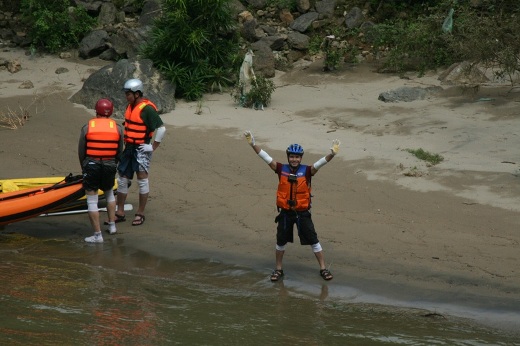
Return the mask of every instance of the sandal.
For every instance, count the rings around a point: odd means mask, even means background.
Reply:
[[[115,214],[115,223],[123,222],[126,221],[126,217],[125,215],[121,215]],[[109,225],[108,221],[106,221],[105,220],[104,225]]]
[[[270,277],[271,282],[275,282],[280,280],[284,275],[284,274],[283,270],[281,270],[275,269],[272,273]]]
[[[328,269],[321,269],[320,271],[320,275],[323,279],[327,281],[333,279],[333,275],[331,273]]]
[[[143,224],[145,220],[145,216],[141,214],[135,214],[136,218],[132,221],[132,226],[138,226]]]

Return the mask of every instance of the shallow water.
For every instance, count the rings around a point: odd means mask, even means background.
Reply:
[[[289,345],[365,345],[392,344],[415,345],[520,345],[519,337],[509,333],[477,325],[470,321],[432,313],[425,310],[390,307],[377,304],[355,303],[329,295],[329,285],[310,286],[288,279],[281,283],[271,284],[264,274],[245,268],[227,265],[209,260],[167,260],[128,248],[117,238],[102,244],[87,244],[70,241],[45,240],[17,234],[0,234],[0,276],[2,280],[0,324],[0,343],[12,345],[49,344],[102,345],[159,345],[182,344],[207,345],[260,345],[280,343]]]

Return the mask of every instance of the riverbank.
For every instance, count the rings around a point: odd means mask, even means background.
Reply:
[[[470,95],[445,86],[442,94],[414,102],[389,104],[377,100],[379,93],[403,86],[423,86],[440,85],[435,75],[407,79],[373,73],[369,66],[346,67],[340,72],[325,75],[317,62],[277,76],[272,104],[263,111],[238,108],[227,94],[207,95],[201,104],[178,101],[175,111],[162,115],[168,129],[164,142],[154,154],[150,176],[151,192],[144,225],[134,228],[127,222],[120,224],[116,239],[157,256],[178,259],[205,258],[255,269],[266,280],[274,264],[276,177],[243,139],[243,130],[252,130],[258,144],[276,160],[283,162],[287,145],[296,141],[305,148],[304,163],[311,164],[327,153],[333,138],[342,141],[340,154],[313,178],[313,217],[326,260],[336,278],[327,284],[330,297],[373,303],[423,308],[445,314],[461,315],[495,325],[519,327],[520,274],[518,268],[520,236],[517,231],[520,201],[516,159],[519,142],[517,108],[518,94],[502,86],[487,86]],[[0,178],[29,177],[78,173],[77,144],[80,128],[94,114],[93,110],[71,104],[67,99],[77,90],[95,64],[44,57],[32,59],[21,57],[23,70],[15,74],[1,71],[0,95],[3,107],[29,109],[30,119],[24,126],[16,130],[0,129],[0,158],[3,163]],[[80,242],[91,233],[87,215],[32,220],[8,226],[5,230]],[[319,286],[325,283],[318,275],[318,267],[310,249],[297,244],[288,245],[284,263],[287,279]],[[418,148],[442,155],[445,161],[430,168],[405,150]],[[18,89],[19,82],[31,78],[35,89]],[[137,205],[137,190],[132,188],[129,195],[129,202]],[[67,66],[69,73],[55,75],[55,68]]]

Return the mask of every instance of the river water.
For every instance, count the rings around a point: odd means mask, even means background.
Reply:
[[[168,260],[126,247],[120,239],[114,238],[102,244],[88,244],[67,240],[42,239],[20,234],[4,232],[0,234],[0,274],[2,285],[0,296],[0,345],[172,345],[176,344],[209,345],[390,345],[520,345],[518,334],[477,324],[470,320],[441,315],[418,309],[393,307],[376,304],[356,303],[328,295],[329,283],[311,287],[288,279],[272,285],[263,273],[206,259]]]

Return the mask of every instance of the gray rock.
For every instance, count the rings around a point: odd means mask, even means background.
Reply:
[[[435,86],[425,88],[415,87],[403,87],[393,90],[381,93],[377,99],[384,102],[408,102],[425,99],[428,96],[443,90],[441,87]]]
[[[128,79],[137,78],[143,82],[144,86],[144,97],[150,100],[156,104],[160,113],[169,112],[175,108],[175,88],[170,82],[162,78],[158,71],[153,66],[152,61],[147,59],[135,60],[122,59],[116,63],[106,66],[89,76],[81,89],[70,98],[71,102],[81,104],[91,109],[93,109],[96,102],[101,98],[109,98],[114,104],[114,113],[116,118],[122,118],[127,105],[126,99],[123,90],[123,85]]]
[[[60,67],[55,70],[55,74],[61,74],[69,72],[70,71],[66,68],[64,67]]]
[[[86,59],[98,55],[108,48],[107,46],[107,42],[109,35],[105,30],[96,30],[91,32],[82,39],[79,45],[79,49],[78,50],[79,56]]]
[[[143,26],[145,27],[131,28],[125,28],[120,32],[116,34],[111,36],[108,41],[110,45],[116,52],[120,57],[131,58],[137,58],[140,53],[140,49],[146,44],[151,28],[150,26]]]
[[[298,32],[289,32],[287,36],[287,41],[290,48],[297,50],[304,50],[308,49],[310,40],[309,36],[306,35]]]
[[[254,67],[255,74],[264,76],[266,78],[271,78],[275,76],[275,57],[272,51],[266,42],[261,41],[257,41],[251,45],[251,48],[255,54],[253,67]]]
[[[98,23],[101,25],[107,25],[115,23],[116,19],[117,10],[114,4],[109,2],[106,2],[101,5],[99,14],[98,19]]]
[[[363,23],[364,19],[364,16],[360,8],[356,7],[353,7],[347,14],[345,17],[345,22],[346,26],[350,29],[355,28],[359,26]]]
[[[337,0],[325,0],[321,1],[317,1],[315,5],[316,12],[321,15],[324,15],[325,17],[329,17],[333,16],[334,12],[337,2]]]
[[[161,5],[159,1],[155,0],[149,0],[144,3],[140,18],[139,19],[139,24],[143,26],[150,25],[152,25],[154,21],[161,13]]]
[[[308,12],[295,19],[293,23],[290,26],[290,28],[299,32],[302,33],[306,32],[315,20],[318,19],[319,15],[317,12]]]

